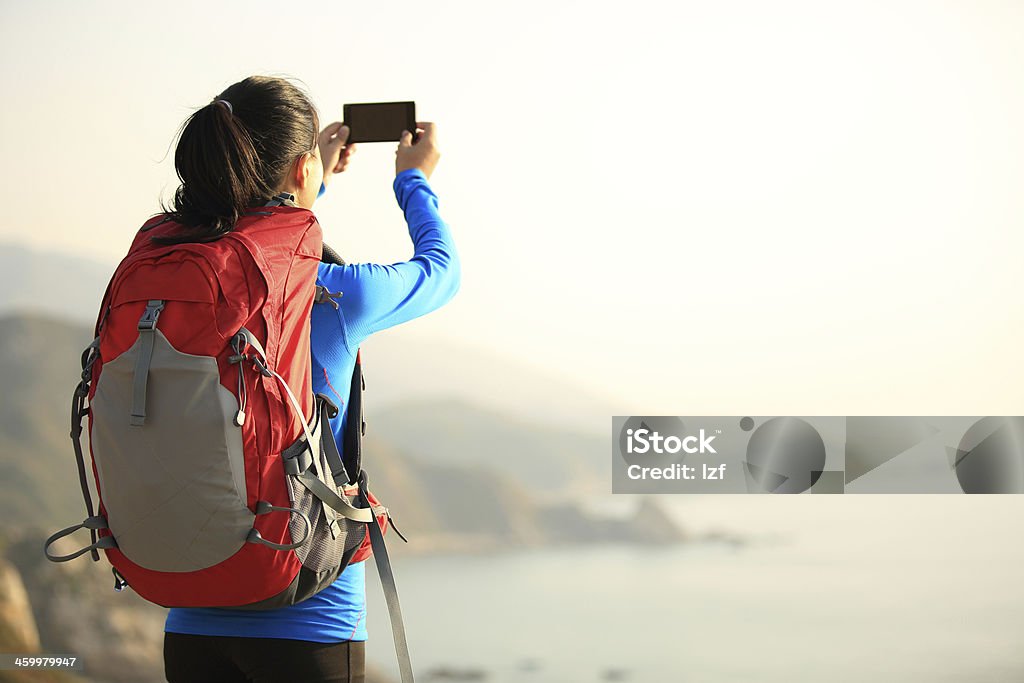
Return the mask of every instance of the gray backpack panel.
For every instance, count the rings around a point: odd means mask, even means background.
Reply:
[[[177,352],[157,328],[149,370],[145,425],[131,425],[133,385],[137,357],[141,349],[142,335],[130,349],[104,365],[92,404],[92,447],[108,523],[122,553],[131,561],[150,570],[169,572],[193,572],[220,563],[242,548],[255,518],[247,507],[241,430],[232,422],[238,407],[235,397],[221,383],[216,359]]]

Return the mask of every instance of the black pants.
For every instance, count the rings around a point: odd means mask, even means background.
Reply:
[[[178,634],[167,632],[164,641],[165,678],[172,683],[365,683],[365,643],[359,640],[337,643],[321,643],[299,640]]]

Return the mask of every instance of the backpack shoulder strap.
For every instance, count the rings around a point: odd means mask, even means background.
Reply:
[[[322,253],[321,262],[334,265],[346,265],[346,263],[342,257],[338,253],[338,252],[325,243],[322,245]]]
[[[361,470],[361,448],[362,438],[365,434],[365,423],[362,406],[362,392],[365,387],[361,365],[361,351],[357,349],[351,384],[347,413],[346,429],[343,435],[343,446],[345,471],[356,478]],[[356,483],[355,480],[348,483]]]

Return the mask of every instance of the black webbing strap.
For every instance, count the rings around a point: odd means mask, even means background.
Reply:
[[[295,202],[296,196],[292,193],[282,192],[275,195],[268,201],[263,206],[285,206],[296,207],[297,205]]]
[[[352,482],[348,474],[337,445],[329,420],[337,416],[339,411],[338,407],[323,393],[315,395],[320,402],[320,422],[321,448],[329,466],[334,483],[339,487],[344,486]]]
[[[375,517],[369,525],[368,531],[372,550],[389,614],[402,683],[414,683],[411,661],[397,589],[382,531]],[[358,482],[359,486],[359,501],[369,510],[370,504],[367,494],[367,479],[365,471],[360,471]]]
[[[91,382],[92,368],[99,356],[99,337],[96,337],[93,341],[84,351],[82,355],[82,371],[81,380],[74,391],[71,408],[71,426],[70,435],[75,453],[81,488],[88,518],[94,518],[94,510],[87,478],[85,461],[81,442],[82,422],[87,410],[85,405],[88,397]],[[97,551],[97,534],[95,528],[90,527],[91,546],[90,555],[94,561],[99,561],[99,555]]]

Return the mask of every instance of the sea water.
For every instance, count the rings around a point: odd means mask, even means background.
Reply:
[[[789,683],[804,681],[910,683],[1009,683],[1024,680],[1024,496],[737,496],[661,497],[686,529],[699,535],[716,529],[745,536],[747,543],[697,542],[675,546],[580,546],[482,556],[442,556],[399,559],[396,569],[416,672],[423,681],[462,680],[547,682],[628,681],[632,683],[702,682]],[[386,671],[397,672],[386,611],[373,570],[368,575],[370,641],[367,657]],[[429,675],[443,669],[465,677]]]

